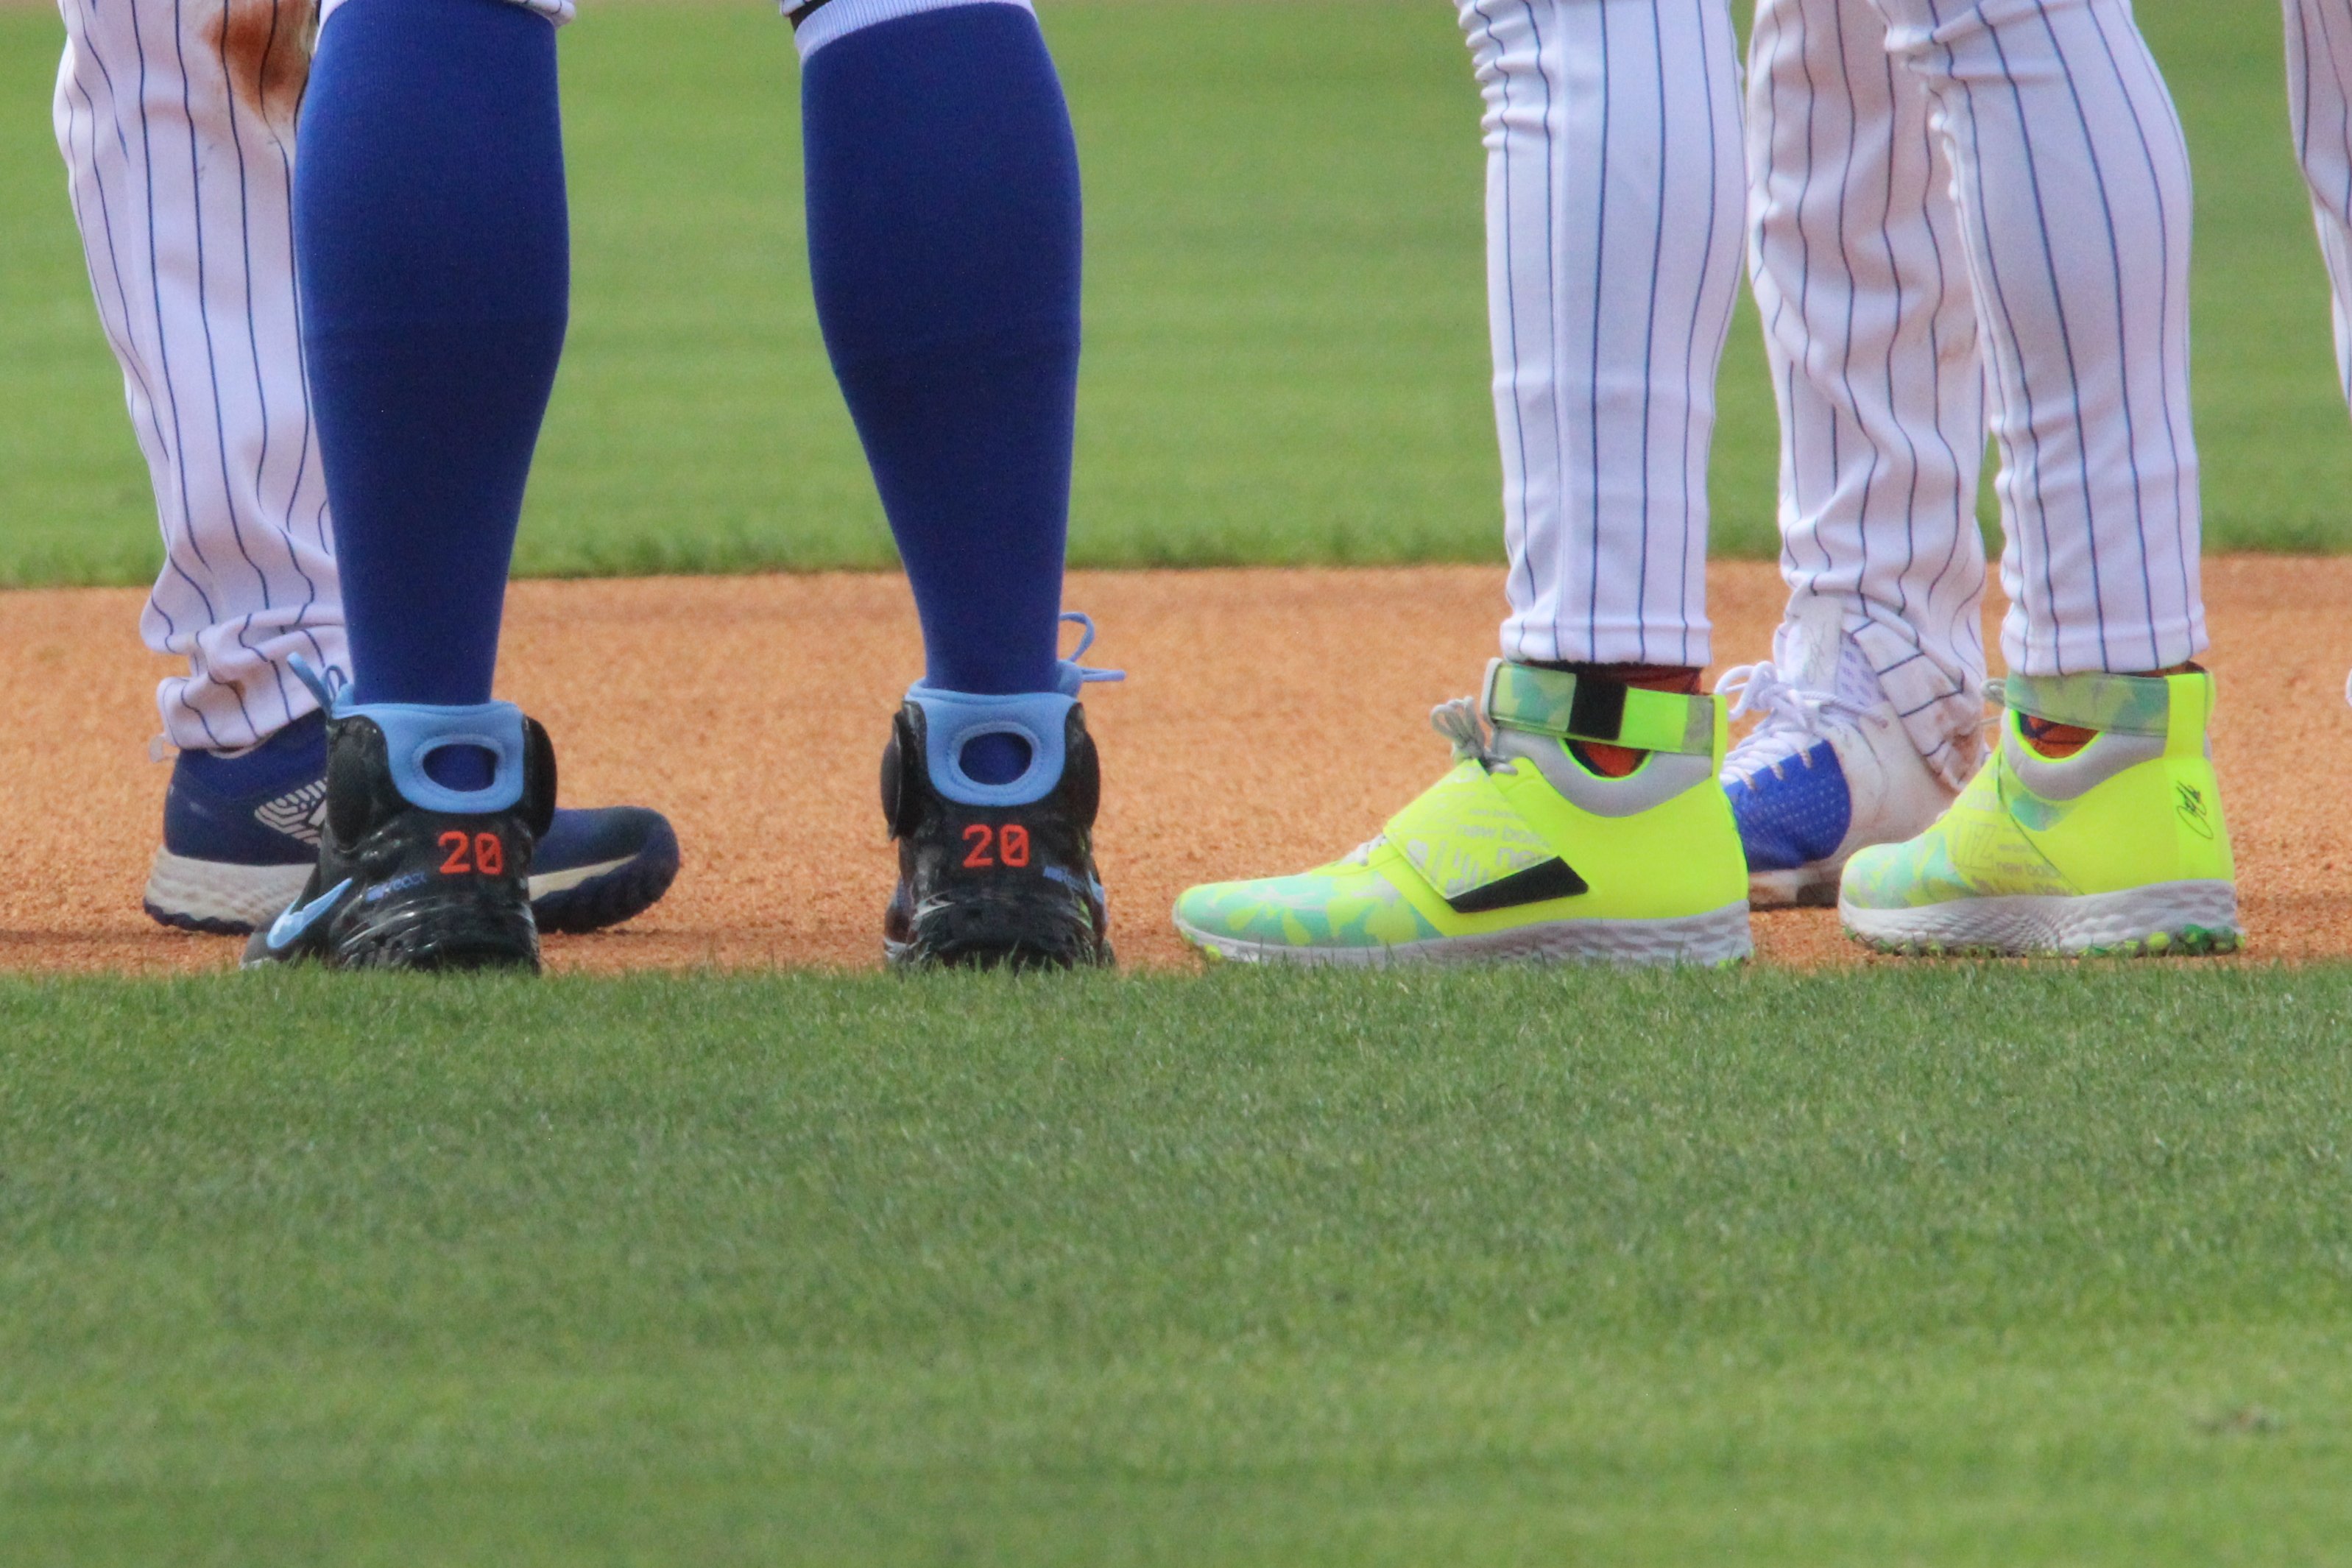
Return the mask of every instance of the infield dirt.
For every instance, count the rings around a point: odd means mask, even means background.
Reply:
[[[670,814],[685,843],[686,868],[666,903],[623,931],[546,943],[555,971],[874,965],[893,862],[877,804],[877,764],[893,703],[919,667],[911,601],[895,575],[838,575],[520,583],[510,595],[501,691],[545,720],[558,742],[567,803],[643,802]],[[1501,579],[1491,567],[1074,574],[1066,598],[1103,627],[1090,661],[1129,670],[1128,683],[1091,689],[1087,711],[1104,749],[1108,790],[1098,843],[1122,958],[1138,968],[1191,964],[1166,916],[1176,893],[1193,880],[1305,868],[1364,839],[1446,763],[1425,710],[1474,687],[1493,647]],[[153,973],[226,967],[237,944],[158,929],[138,907],[169,770],[147,762],[154,682],[168,668],[136,644],[137,592],[72,590],[0,594],[0,671],[18,696],[18,725],[0,740],[0,780],[16,868],[0,886],[0,969]],[[2207,587],[2221,696],[2214,742],[2236,838],[2252,959],[2304,961],[2352,956],[2352,717],[2343,692],[2352,646],[2352,560],[2236,556],[2208,561]],[[1726,562],[1711,569],[1717,648],[1727,663],[1763,653],[1783,595],[1770,565]],[[1759,917],[1759,958],[1799,966],[1860,963],[1827,910]]]

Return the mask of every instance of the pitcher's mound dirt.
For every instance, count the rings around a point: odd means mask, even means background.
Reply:
[[[548,721],[562,751],[568,802],[642,801],[669,812],[685,843],[687,868],[664,905],[620,932],[547,942],[552,969],[874,964],[892,864],[876,799],[877,762],[894,700],[919,668],[911,605],[897,577],[833,576],[524,584],[511,593],[502,689]],[[1492,568],[1077,574],[1067,595],[1104,628],[1092,661],[1129,669],[1129,682],[1089,692],[1108,781],[1099,843],[1123,957],[1139,968],[1190,963],[1166,917],[1174,895],[1192,880],[1301,868],[1352,847],[1443,769],[1446,752],[1423,721],[1430,705],[1472,689],[1492,648],[1501,578]],[[17,726],[0,741],[0,769],[16,868],[0,888],[0,968],[155,972],[228,966],[236,944],[157,929],[138,908],[168,771],[144,760],[160,664],[135,644],[139,595],[123,590],[0,594],[0,670],[18,695]],[[2253,957],[2304,960],[2352,955],[2352,816],[2343,808],[2352,725],[2341,690],[2352,656],[2352,561],[2237,557],[2207,564],[2223,698],[2215,742],[2238,846]],[[1730,563],[1711,576],[1718,649],[1727,662],[1762,654],[1783,595],[1770,566]],[[1760,957],[1801,965],[1857,962],[1826,911],[1759,917]]]

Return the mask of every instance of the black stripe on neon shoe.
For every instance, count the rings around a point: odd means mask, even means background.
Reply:
[[[1555,858],[1445,900],[1454,912],[1465,915],[1480,914],[1585,894],[1590,885],[1562,859]]]

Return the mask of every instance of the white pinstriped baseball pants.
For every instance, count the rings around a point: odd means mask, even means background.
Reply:
[[[2352,0],[2284,0],[2292,130],[2298,157],[2309,189],[2323,257],[2331,280],[2339,374],[2347,400],[2352,400]]]
[[[190,672],[163,680],[157,692],[166,736],[181,747],[226,749],[250,744],[315,705],[286,667],[291,655],[347,667],[339,585],[300,356],[291,251],[291,166],[295,111],[307,72],[308,0],[238,0],[183,8],[150,0],[64,0],[67,41],[55,99],[55,125],[100,318],[122,369],[132,424],[153,484],[166,560],[141,620],[149,647],[187,660]]]
[[[1510,566],[1502,651],[1514,659],[1704,665],[1710,658],[1704,592],[1707,459],[1714,418],[1716,374],[1738,282],[1744,199],[1736,47],[1726,0],[1456,0],[1485,98],[1490,307]]]
[[[2026,674],[2153,669],[2191,658],[2206,646],[2198,563],[2200,514],[2188,392],[2189,170],[2176,113],[2124,0],[1759,0],[1751,63],[1752,268],[1783,417],[1783,566],[1794,597],[1834,596],[1930,762],[1948,763],[1978,727],[1979,555],[1972,515],[1986,389],[2001,461],[2005,662]]]
[[[68,36],[54,102],[55,127],[101,321],[123,372],[130,415],[154,489],[166,561],[141,619],[148,647],[187,661],[188,672],[161,681],[157,699],[167,740],[185,749],[234,749],[254,743],[316,705],[288,667],[292,657],[348,668],[340,588],[301,356],[292,260],[291,197],[294,118],[306,78],[312,0],[60,0]],[[519,0],[559,23],[571,14],[571,0]]]

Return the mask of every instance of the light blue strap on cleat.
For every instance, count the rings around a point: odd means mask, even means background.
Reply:
[[[331,720],[363,717],[374,723],[385,737],[389,767],[394,786],[404,800],[422,809],[453,815],[478,815],[508,810],[523,796],[526,747],[524,717],[519,706],[500,701],[467,706],[350,703],[345,700],[351,689],[341,669],[331,667],[320,673],[298,654],[289,661],[296,675],[313,693]],[[435,752],[458,746],[480,748],[495,759],[491,783],[478,790],[458,790],[435,782],[425,768]]]
[[[1081,639],[1070,658],[1056,662],[1056,691],[1001,696],[950,691],[919,680],[908,689],[906,700],[924,712],[926,764],[933,784],[945,798],[971,807],[1008,807],[1034,804],[1059,784],[1064,768],[1067,718],[1086,685],[1126,680],[1126,671],[1089,668],[1079,662],[1097,637],[1095,624],[1085,613],[1065,612],[1059,619],[1081,627]],[[1031,760],[1021,776],[1003,784],[987,784],[971,778],[961,766],[961,752],[971,741],[989,734],[1011,735],[1026,744]]]
[[[472,706],[452,707],[394,704],[352,705],[337,717],[362,717],[374,722],[385,736],[392,781],[403,798],[419,808],[446,814],[474,815],[508,811],[520,801],[524,793],[525,727],[522,712],[515,704],[497,701]],[[425,762],[436,752],[457,746],[478,747],[495,758],[491,783],[478,790],[457,790],[435,782],[425,771]]]
[[[926,767],[933,785],[946,798],[967,806],[1006,807],[1030,805],[1048,795],[1060,781],[1064,765],[1067,716],[1076,704],[1073,697],[1055,692],[1000,696],[950,691],[919,680],[908,689],[906,700],[924,713]],[[961,768],[961,756],[971,741],[990,734],[1008,734],[1026,743],[1031,756],[1022,775],[1003,784],[988,784],[973,779]]]

